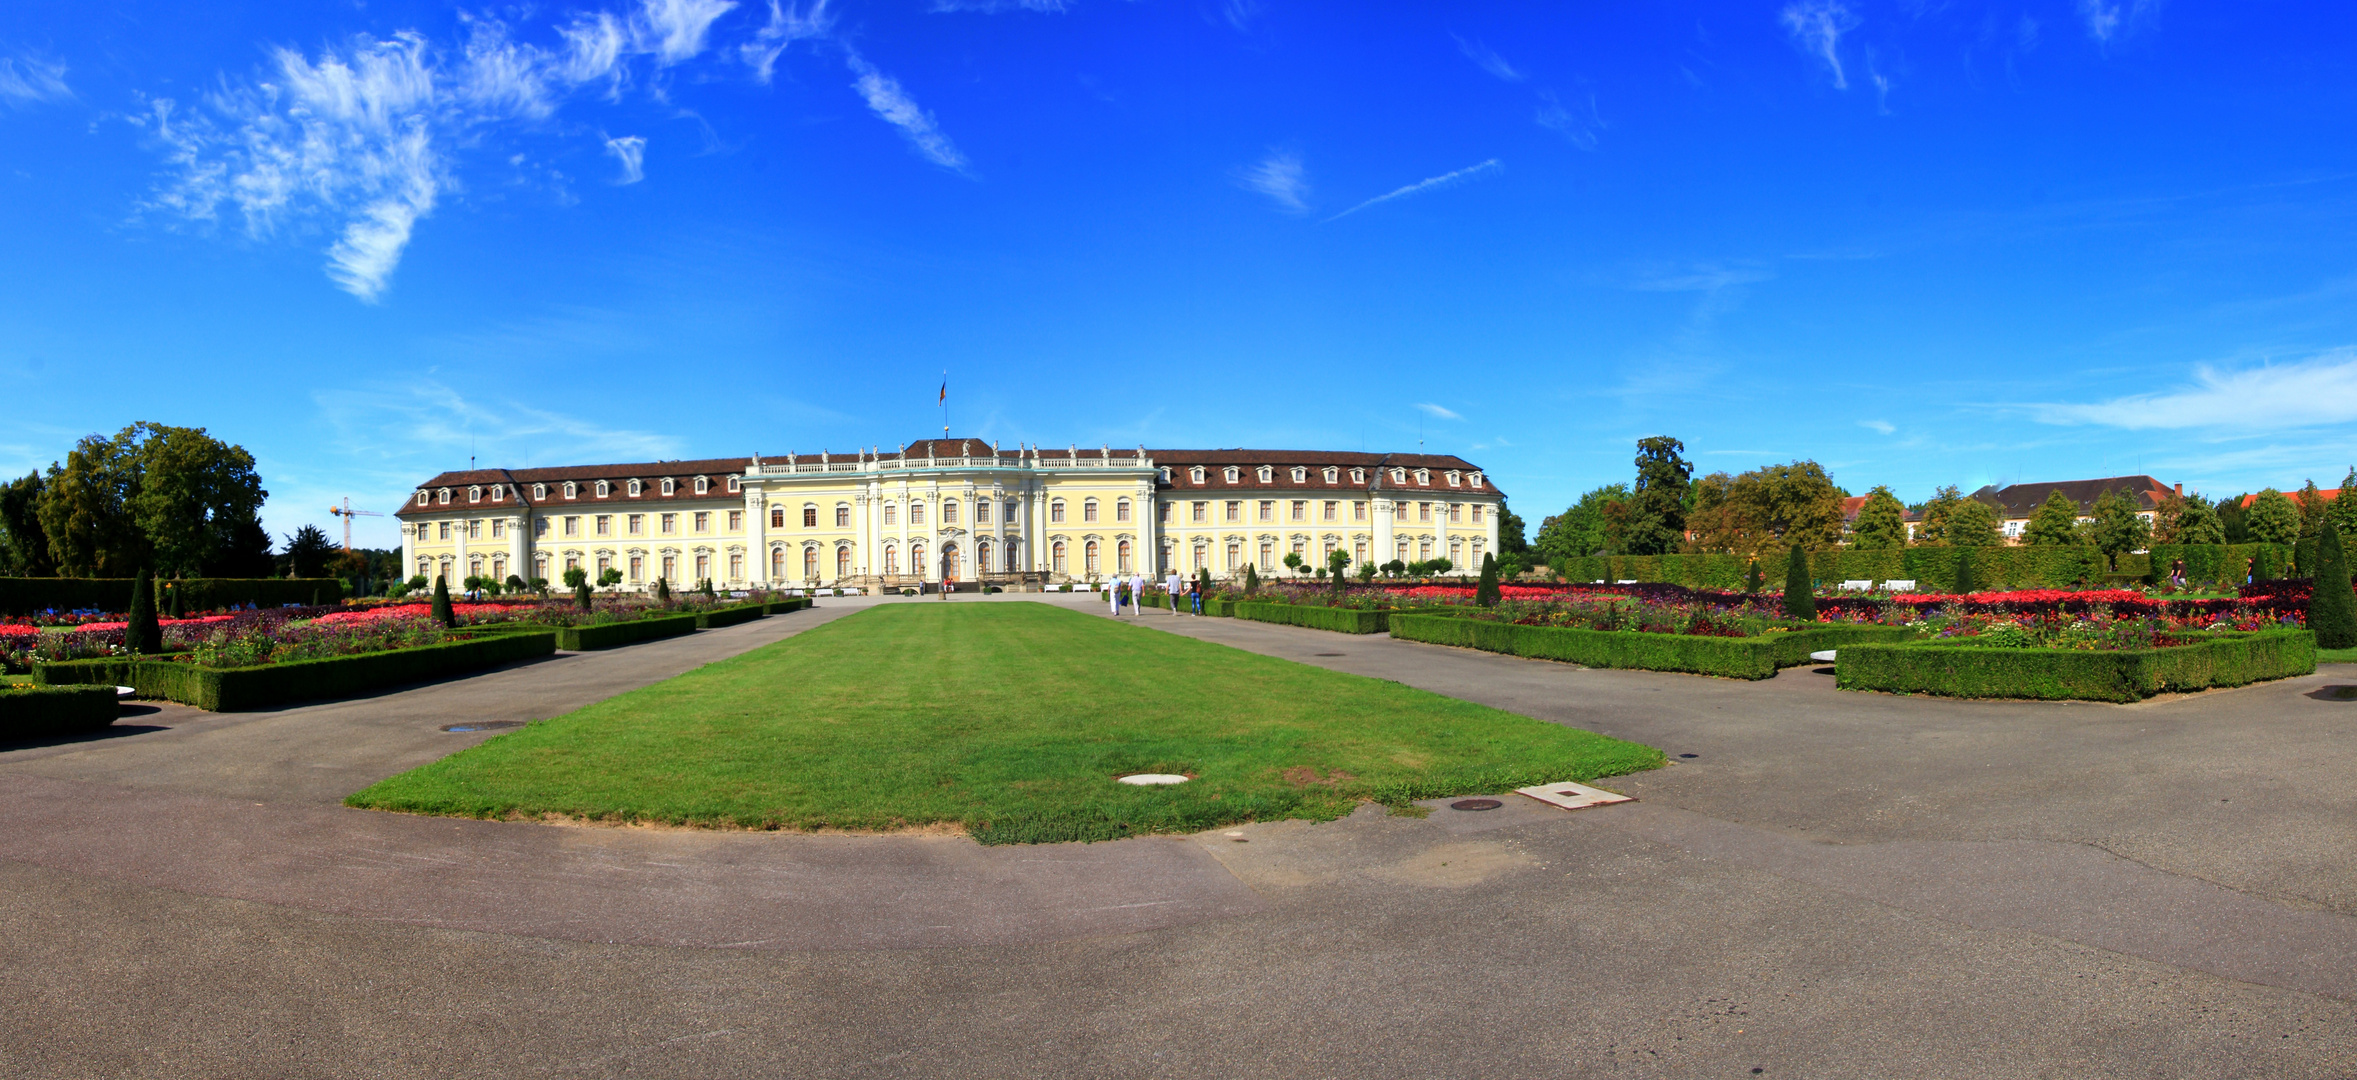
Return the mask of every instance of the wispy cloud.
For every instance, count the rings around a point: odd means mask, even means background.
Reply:
[[[1893,424],[1885,420],[1871,419],[1858,421],[1859,426],[1869,429],[1886,436],[1894,433],[1896,429]]]
[[[765,84],[771,80],[776,62],[783,51],[797,41],[824,39],[833,32],[833,20],[827,9],[828,0],[814,0],[806,8],[770,0],[768,21],[747,41],[738,46],[739,56],[753,71],[757,80]]]
[[[1439,189],[1502,172],[1504,167],[1499,160],[1493,158],[1469,167],[1416,182],[1364,201],[1325,219],[1330,222],[1379,204]]]
[[[1297,215],[1309,211],[1307,200],[1309,189],[1303,164],[1298,154],[1287,151],[1271,151],[1269,155],[1255,165],[1238,169],[1234,177],[1240,186],[1267,196],[1281,209]]]
[[[933,116],[919,107],[896,79],[879,71],[856,51],[846,48],[846,64],[856,77],[853,85],[878,117],[899,128],[919,153],[941,166],[961,173],[966,171],[966,159],[947,136],[941,132]]]
[[[2208,366],[2196,367],[2192,384],[2170,392],[2127,396],[2091,404],[2041,404],[2030,407],[2039,420],[2058,424],[2091,424],[2127,429],[2208,429],[2224,433],[2256,434],[2357,421],[2357,347],[2342,347],[2302,362],[2228,370]]]
[[[934,0],[930,7],[933,12],[969,12],[996,13],[1010,11],[1025,11],[1041,13],[1062,13],[1070,9],[1069,0]]]
[[[66,67],[63,62],[25,55],[0,58],[0,105],[26,107],[69,100],[73,95],[65,79]]]
[[[626,136],[618,138],[610,138],[605,141],[605,148],[608,154],[616,158],[622,171],[616,183],[622,185],[634,184],[643,180],[643,157],[646,144],[645,138],[640,136]]]
[[[1535,119],[1541,126],[1557,132],[1582,150],[1595,150],[1598,144],[1598,134],[1604,125],[1597,113],[1593,96],[1565,105],[1552,90],[1539,91],[1540,104]]]
[[[1415,407],[1428,415],[1438,419],[1454,421],[1460,421],[1464,418],[1457,413],[1440,405],[1432,403],[1416,403]]]
[[[1834,88],[1846,90],[1848,84],[1838,51],[1840,36],[1858,25],[1858,18],[1839,0],[1796,0],[1782,9],[1780,19],[1797,47],[1825,63],[1831,75]]]
[[[2116,38],[2132,31],[2160,7],[2160,0],[2079,0],[2078,11],[2090,37],[2100,45],[2107,45]]]
[[[1221,0],[1220,10],[1223,20],[1233,29],[1239,32],[1248,32],[1252,21],[1259,15],[1259,6],[1256,0]]]
[[[642,39],[650,41],[658,63],[667,66],[677,64],[701,54],[706,49],[706,40],[713,22],[737,6],[732,0],[644,0],[639,16]]]
[[[1461,36],[1452,34],[1462,53],[1484,71],[1501,80],[1513,83],[1525,82],[1526,76],[1497,53],[1478,41],[1469,40]]]
[[[684,443],[676,436],[637,429],[612,427],[587,418],[460,391],[430,376],[415,384],[375,389],[327,391],[312,395],[324,418],[339,431],[345,451],[393,463],[424,457],[426,469],[462,467],[465,454],[474,453],[485,466],[520,467],[526,454],[538,459],[654,460],[677,455]]]
[[[1693,266],[1648,269],[1637,274],[1627,283],[1627,287],[1641,291],[1666,292],[1715,292],[1732,287],[1771,279],[1774,275],[1766,269],[1756,266],[1704,264]]]

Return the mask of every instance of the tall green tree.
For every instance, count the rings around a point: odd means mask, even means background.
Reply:
[[[1815,621],[1815,608],[1813,592],[1813,580],[1806,548],[1795,546],[1787,551],[1787,573],[1783,598],[1784,611],[1788,618],[1809,621]]]
[[[38,515],[38,504],[46,485],[42,474],[37,470],[0,488],[0,576],[50,576],[56,572],[48,541]]]
[[[1606,508],[1630,498],[1628,486],[1619,484],[1609,484],[1588,491],[1572,506],[1562,513],[1544,519],[1532,547],[1552,565],[1559,568],[1567,565],[1566,560],[1592,556],[1612,549],[1611,521]]]
[[[125,628],[125,648],[134,655],[152,654],[161,650],[161,634],[151,577],[145,569],[140,569],[134,578]]]
[[[2228,543],[2222,521],[2211,502],[2197,492],[2180,499],[2166,542],[2193,545],[2218,545]]]
[[[2327,510],[2327,505],[2318,486],[2313,479],[2308,479],[2297,494],[2292,497],[2299,510],[2301,522],[2300,532],[2301,538],[2312,539],[2318,535]]]
[[[2238,495],[2220,499],[2213,506],[2228,544],[2244,544],[2254,542],[2249,528],[2246,508],[2243,504],[2243,496]]]
[[[1759,468],[1738,476],[1727,497],[1755,531],[1757,551],[1829,549],[1841,540],[1843,495],[1820,464],[1810,460]]]
[[[95,434],[82,438],[67,455],[64,466],[52,465],[36,512],[60,574],[78,577],[128,577],[149,563],[151,545],[140,530],[131,504],[140,487],[142,467],[136,424],[110,439]]]
[[[222,562],[222,556],[235,544],[239,525],[256,520],[267,495],[256,472],[253,456],[242,448],[211,437],[204,429],[138,423],[142,465],[139,485],[128,504],[136,525],[149,544],[159,571],[193,577]]]
[[[1958,486],[1950,485],[1936,489],[1933,496],[1924,506],[1920,515],[1916,537],[1918,541],[1927,544],[1949,544],[1948,523],[1954,512],[1965,499]]]
[[[2103,493],[2097,498],[2092,514],[2093,520],[2087,523],[2084,531],[2088,542],[2105,555],[2108,569],[2116,569],[2119,555],[2150,547],[2152,532],[2150,523],[2140,515],[2140,501],[2127,491],[2116,490]]]
[[[2301,528],[2299,510],[2289,497],[2277,489],[2267,488],[2259,492],[2243,515],[2252,541],[2257,542],[2289,545],[2297,542]]]
[[[285,552],[286,571],[291,577],[308,578],[321,576],[327,563],[338,551],[337,546],[323,531],[307,523],[287,537]]]
[[[2319,514],[2320,531],[2317,539],[2318,563],[2314,577],[2307,625],[2316,635],[2318,648],[2335,649],[2357,646],[2357,594],[2353,594],[2349,564],[2336,522]]]
[[[88,435],[45,478],[34,510],[58,573],[79,576],[121,576],[151,563],[164,573],[227,576],[266,576],[269,537],[259,529],[258,510],[268,493],[261,488],[250,453],[212,438],[204,430],[140,422],[126,427],[111,438]]]
[[[430,612],[433,619],[446,628],[455,628],[457,624],[446,578],[437,574],[434,581]]]
[[[1967,498],[1958,503],[1949,514],[1945,529],[1945,542],[1956,547],[2000,546],[2004,540],[1995,508],[1983,501]]]
[[[1628,508],[1622,550],[1631,555],[1654,555],[1678,552],[1685,540],[1685,509],[1692,466],[1681,458],[1683,444],[1673,437],[1657,436],[1638,440],[1637,475]]]
[[[1862,550],[1885,550],[1905,547],[1907,542],[1905,507],[1886,486],[1879,485],[1871,489],[1852,527],[1851,535],[1853,547]]]
[[[1495,554],[1484,556],[1476,591],[1475,601],[1478,606],[1494,607],[1501,601],[1501,594],[1498,565]]]
[[[2033,512],[2023,534],[2024,543],[2035,546],[2069,545],[2081,543],[2084,537],[2077,525],[2078,504],[2056,488]]]
[[[2345,548],[2349,545],[2351,537],[2357,536],[2357,467],[2352,467],[2348,475],[2343,481],[2329,504],[2328,516],[2341,534]]]
[[[1530,551],[1530,543],[1526,537],[1526,522],[1502,501],[1498,509],[1498,552],[1507,555],[1524,555]]]
[[[1951,591],[1956,594],[1965,595],[1977,591],[1978,587],[1974,546],[1964,546],[1956,548],[1956,563]]]

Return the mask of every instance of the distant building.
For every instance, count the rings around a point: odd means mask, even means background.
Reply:
[[[2340,489],[2320,489],[2319,494],[2322,500],[2328,504],[2337,500]],[[2240,506],[2244,509],[2249,509],[2257,497],[2257,493],[2250,493],[2242,496],[2240,500]],[[2300,490],[2296,489],[2278,489],[2297,504],[2300,499]]]
[[[2149,523],[2156,518],[2158,509],[2164,500],[2183,495],[2183,484],[2167,485],[2147,474],[2105,478],[2012,484],[2005,487],[1985,486],[1967,497],[1991,505],[1999,520],[2001,531],[2008,544],[2020,544],[2028,522],[2039,506],[2057,489],[2075,502],[2079,522],[2092,521],[2095,501],[2105,493],[2126,490],[2139,501],[2139,515]]]

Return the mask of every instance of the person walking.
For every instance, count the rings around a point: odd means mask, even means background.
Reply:
[[[1111,608],[1111,614],[1116,617],[1122,616],[1124,603],[1129,599],[1129,587],[1126,581],[1116,579],[1113,586],[1107,593]]]
[[[1174,618],[1185,613],[1181,610],[1185,585],[1183,576],[1173,567],[1166,580],[1164,586]]]
[[[1141,572],[1133,570],[1130,582],[1132,601],[1132,615],[1142,616],[1142,600],[1147,590],[1147,580]]]
[[[1200,580],[1189,580],[1188,585],[1188,593],[1192,614],[1199,616],[1203,615],[1203,604],[1204,598]]]
[[[2184,589],[2186,582],[2186,565],[2184,559],[2178,558],[2172,561],[2169,579],[2172,585],[2179,589]]]

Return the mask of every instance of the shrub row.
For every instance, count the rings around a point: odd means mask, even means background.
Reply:
[[[1979,590],[2065,588],[2084,582],[2100,586],[2107,578],[2164,579],[2174,558],[2186,558],[2189,581],[2240,580],[2254,558],[2281,574],[2291,561],[2289,545],[2246,544],[2209,546],[2159,545],[2148,555],[2121,555],[2116,572],[2107,568],[2100,552],[2079,546],[1996,546],[1960,549],[1944,546],[1917,546],[1898,549],[1821,551],[1810,555],[1810,574],[1818,582],[1913,579],[1925,591],[1949,591],[1954,583],[1959,549],[1970,552]],[[1749,558],[1739,555],[1611,556],[1611,580],[1629,579],[1727,591],[1742,591]],[[1557,569],[1574,582],[1606,579],[1606,557],[1571,559]],[[1771,583],[1783,580],[1787,565],[1785,554],[1760,557],[1761,579]]]
[[[2314,634],[2303,629],[2229,635],[2182,646],[2143,650],[2014,649],[1929,642],[1842,648],[1836,670],[1836,684],[1840,688],[1965,697],[2132,702],[2163,692],[2225,687],[2313,673],[2317,662]]]
[[[598,625],[554,628],[556,648],[571,651],[594,651],[651,640],[688,634],[699,628],[700,615],[690,614],[639,619]]]
[[[1593,668],[1616,668],[1680,672],[1756,680],[1773,677],[1779,668],[1808,662],[1808,653],[1825,649],[1848,649],[1853,643],[1899,640],[1912,632],[1898,627],[1829,625],[1742,638],[1531,626],[1446,615],[1414,615],[1399,613],[1390,620],[1390,635],[1399,639],[1478,649],[1524,657],[1574,663]]]
[[[242,668],[216,668],[149,659],[73,661],[36,665],[34,679],[48,685],[92,684],[132,686],[141,697],[168,699],[210,711],[242,711],[290,702],[347,697],[362,691],[472,671],[553,652],[556,635],[545,633],[499,633],[423,647]]]
[[[766,615],[777,615],[805,609],[813,606],[813,599],[806,597],[793,597],[780,600],[767,601],[763,605]]]
[[[1260,603],[1244,602],[1232,604],[1232,615],[1236,618],[1351,634],[1378,634],[1388,631],[1392,611],[1326,607],[1302,604]]]
[[[165,586],[179,592],[182,610],[192,612],[252,604],[259,607],[340,603],[344,593],[339,579],[249,579],[195,578],[158,580],[159,603]],[[116,614],[128,610],[133,579],[73,578],[0,578],[0,615],[24,615],[47,610],[97,610]]]
[[[1237,601],[1206,598],[1204,602],[1204,612],[1206,616],[1225,617],[1236,617],[1235,608],[1240,605]],[[1160,593],[1147,593],[1141,600],[1141,606],[1159,608],[1167,610],[1169,606],[1167,595]]]
[[[766,603],[746,603],[702,611],[694,614],[696,629],[707,629],[730,626],[765,617],[768,613]]]
[[[0,689],[0,744],[99,730],[112,724],[119,715],[114,684],[99,686],[41,686]]]

